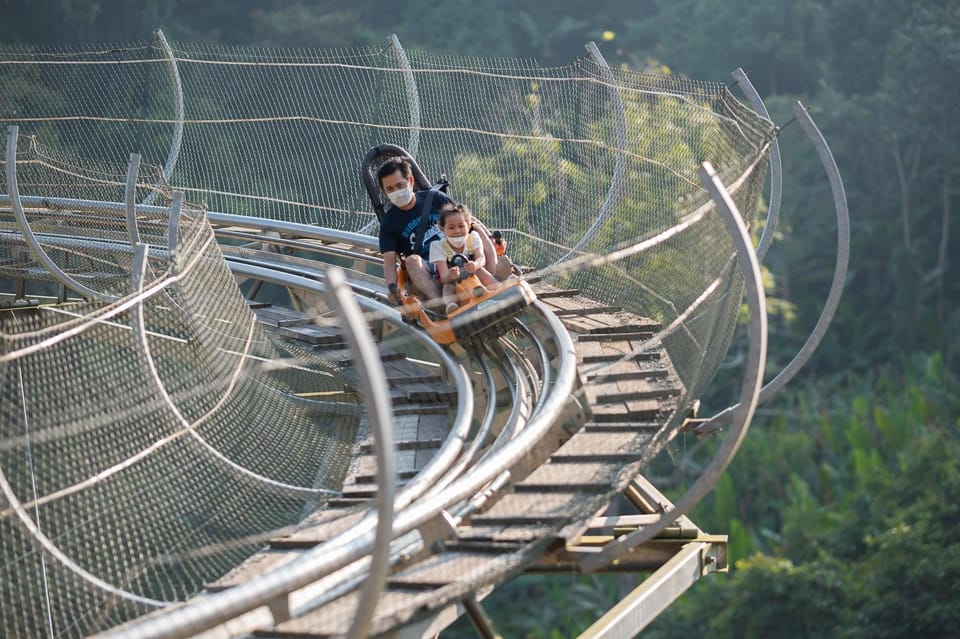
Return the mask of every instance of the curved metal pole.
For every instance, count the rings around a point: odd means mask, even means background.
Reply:
[[[310,488],[288,484],[259,474],[233,461],[209,443],[196,431],[199,421],[191,422],[182,413],[169,394],[156,368],[146,333],[142,299],[131,308],[134,332],[134,337],[140,360],[146,370],[146,375],[158,393],[161,400],[181,425],[198,443],[217,460],[225,465],[241,479],[279,494],[311,500],[322,496],[341,495],[339,491],[321,488]],[[147,265],[148,245],[139,242],[134,248],[134,267],[131,274],[133,294],[142,293]]]
[[[392,407],[385,373],[375,344],[363,319],[363,315],[348,285],[342,268],[332,267],[327,271],[326,299],[329,305],[340,317],[346,339],[354,357],[375,443],[374,449],[377,465],[377,523],[368,577],[347,639],[361,639],[368,635],[377,601],[384,588],[388,570],[394,513],[394,498],[396,491],[396,463],[392,429]]]
[[[388,42],[393,49],[403,73],[404,84],[410,115],[410,135],[407,146],[408,151],[413,157],[417,157],[421,130],[421,106],[417,84],[408,58],[396,34],[391,34],[388,38]]]
[[[748,359],[734,422],[714,458],[684,495],[652,525],[640,528],[609,543],[599,552],[584,559],[581,566],[586,570],[595,570],[603,567],[638,545],[654,537],[673,523],[703,498],[714,486],[727,467],[740,446],[747,431],[758,401],[766,358],[767,338],[767,320],[764,292],[759,264],[749,233],[733,199],[720,181],[709,162],[704,162],[699,172],[702,183],[716,204],[718,213],[722,216],[735,246],[741,273],[744,279],[750,318]]]
[[[777,139],[774,135],[770,145],[770,200],[768,206],[768,212],[763,231],[756,250],[759,260],[762,262],[768,249],[772,242],[778,222],[782,197],[782,163]],[[753,106],[755,111],[769,121],[771,120],[769,113],[761,97],[741,67],[731,73]]]
[[[824,137],[801,103],[797,102],[793,108],[798,121],[814,145],[830,182],[835,207],[837,228],[837,252],[834,275],[828,295],[818,320],[804,344],[791,361],[769,382],[761,389],[759,403],[763,403],[782,389],[804,366],[818,347],[830,325],[840,301],[847,274],[850,250],[850,220],[845,191],[839,171],[832,153]],[[698,434],[708,434],[717,430],[730,420],[730,416],[737,406],[728,407],[695,429]]]
[[[136,216],[136,188],[141,158],[140,154],[135,153],[131,153],[128,166],[127,178],[125,188],[125,202],[127,218],[127,227],[131,246],[135,247],[140,243],[140,239]]]
[[[168,184],[177,162],[182,143],[185,115],[183,88],[176,58],[162,30],[158,29],[154,33],[155,40],[168,59],[168,70],[173,88],[174,97],[175,119],[173,135],[167,158],[162,171],[163,180]],[[144,204],[152,204],[160,191],[154,190],[144,199]]]
[[[6,152],[6,175],[10,202],[24,238],[34,256],[57,280],[68,288],[88,298],[107,303],[115,302],[118,298],[92,289],[80,283],[63,271],[44,250],[36,238],[26,218],[18,190],[17,177],[16,157],[18,136],[18,126],[10,125],[8,129]]]
[[[616,114],[616,143],[618,152],[615,157],[615,163],[613,173],[606,197],[593,223],[576,244],[558,262],[562,262],[570,258],[592,239],[606,219],[619,196],[620,188],[626,169],[625,157],[623,151],[627,146],[627,135],[625,109],[621,95],[614,74],[594,42],[585,45],[590,56],[601,69],[606,80],[610,83]]]

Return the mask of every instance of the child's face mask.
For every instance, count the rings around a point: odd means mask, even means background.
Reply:
[[[453,247],[458,249],[464,247],[466,240],[466,236],[461,236],[457,237],[451,236],[445,236],[447,240]]]

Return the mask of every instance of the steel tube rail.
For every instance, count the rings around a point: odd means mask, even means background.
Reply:
[[[103,636],[116,637],[163,637],[170,639],[190,636],[232,619],[231,629],[237,629],[241,621],[238,617],[308,586],[324,575],[344,567],[369,552],[373,542],[372,529],[354,529],[306,552],[299,560],[263,575],[256,581],[204,598],[202,610],[195,606],[184,606],[146,620],[132,628],[119,629]],[[446,508],[467,499],[482,487],[519,461],[561,416],[576,381],[576,354],[572,340],[560,321],[538,300],[533,308],[542,315],[556,344],[558,370],[553,390],[541,413],[535,416],[511,444],[499,450],[485,462],[477,465],[450,485],[442,494],[421,500],[398,512],[394,524],[394,538],[399,537],[430,521]],[[300,278],[305,289],[318,291],[323,288],[319,283]],[[360,298],[359,302],[374,305],[373,301]]]
[[[18,127],[14,125],[9,125],[6,149],[6,174],[8,190],[8,199],[24,238],[33,255],[61,284],[85,297],[107,303],[117,301],[117,297],[94,290],[80,283],[63,271],[44,250],[37,240],[26,218],[18,188],[17,177],[16,158],[18,134]]]
[[[438,452],[418,474],[401,489],[395,499],[396,509],[401,509],[419,497],[443,475],[461,453],[471,426],[473,411],[473,399],[468,378],[461,365],[444,349],[423,332],[413,331],[412,335],[435,356],[449,373],[457,393],[457,417],[444,444]],[[324,286],[321,282],[291,273],[273,271],[269,268],[252,264],[229,261],[231,270],[235,273],[264,280],[274,284],[307,290],[323,294]],[[358,297],[357,302],[366,310],[399,327],[407,328],[398,311],[370,299]]]
[[[745,374],[741,386],[740,401],[734,414],[734,426],[730,429],[710,463],[683,496],[652,525],[635,530],[612,541],[596,554],[586,557],[581,564],[585,570],[595,570],[607,565],[638,545],[656,536],[702,499],[713,487],[736,453],[745,436],[758,401],[766,359],[767,339],[767,320],[760,266],[745,224],[732,198],[717,176],[709,162],[704,162],[699,172],[702,183],[716,204],[718,213],[722,216],[734,244],[741,273],[745,282],[750,319],[748,356]]]
[[[361,639],[367,636],[377,601],[384,589],[389,566],[389,556],[394,510],[394,499],[396,492],[396,456],[391,427],[393,412],[386,376],[374,342],[363,319],[360,308],[346,284],[345,274],[340,268],[330,268],[327,273],[327,287],[325,294],[328,304],[339,315],[357,369],[374,440],[374,450],[377,466],[377,522],[370,566],[363,593],[358,602],[357,612],[348,634],[348,639]]]
[[[772,242],[778,222],[781,205],[783,177],[781,157],[778,142],[775,135],[770,144],[770,200],[768,206],[768,212],[763,231],[756,250],[759,261],[763,261],[766,253]],[[769,113],[761,97],[742,68],[737,68],[732,74],[756,112],[769,121],[771,121]]]
[[[824,306],[815,325],[802,347],[788,364],[770,381],[761,389],[759,403],[764,403],[782,389],[806,364],[818,347],[830,325],[838,307],[847,275],[850,251],[850,217],[844,186],[834,156],[821,132],[801,103],[794,104],[794,111],[801,126],[815,147],[829,181],[834,202],[837,227],[837,251],[834,274]],[[720,412],[695,430],[700,434],[707,434],[716,431],[729,421],[737,404]]]
[[[460,456],[456,463],[445,476],[432,485],[427,494],[435,494],[443,489],[465,470],[468,465],[476,458],[479,451],[485,444],[492,430],[493,423],[496,416],[496,386],[491,367],[479,357],[481,373],[488,391],[484,414],[477,432],[466,451]]]
[[[346,243],[374,251],[378,251],[377,239],[373,236],[298,223],[218,212],[206,212],[207,219],[214,225],[227,225],[294,234],[300,237],[336,243]],[[126,210],[124,203],[64,198],[51,198],[35,196],[21,196],[20,202],[28,206],[42,208],[54,207],[87,211],[106,211],[124,214]],[[156,205],[136,204],[136,212],[141,213],[163,215],[168,212],[169,208]],[[0,205],[13,205],[13,198],[9,195],[0,193]]]

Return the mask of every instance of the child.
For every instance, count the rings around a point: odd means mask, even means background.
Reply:
[[[439,212],[438,226],[443,233],[443,238],[433,242],[430,247],[430,261],[436,268],[437,278],[443,286],[443,297],[447,300],[446,313],[450,314],[459,307],[455,297],[455,283],[461,275],[459,267],[453,265],[454,258],[459,255],[464,257],[466,261],[463,267],[468,274],[475,274],[487,289],[494,290],[500,287],[500,283],[484,268],[486,261],[479,233],[471,230],[471,212],[464,204],[445,205]]]

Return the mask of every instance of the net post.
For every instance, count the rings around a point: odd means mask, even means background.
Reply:
[[[167,158],[162,171],[163,180],[168,183],[177,163],[182,143],[185,115],[184,97],[182,83],[176,58],[173,51],[161,29],[156,29],[154,33],[154,38],[157,44],[166,56],[168,60],[167,67],[173,90],[175,117],[173,134]],[[152,204],[159,192],[155,190],[144,199],[144,204]]]
[[[389,564],[394,514],[394,500],[396,492],[396,463],[392,429],[392,404],[384,370],[374,343],[359,306],[353,298],[342,269],[335,267],[328,269],[325,295],[328,303],[340,317],[347,342],[354,357],[375,444],[374,448],[377,464],[377,524],[368,577],[357,605],[357,610],[347,638],[360,639],[368,635],[376,604],[385,586]]]
[[[25,240],[34,257],[62,284],[74,291],[88,298],[107,303],[115,301],[116,297],[94,290],[80,283],[63,271],[46,252],[40,244],[33,232],[26,217],[18,189],[16,157],[18,141],[18,125],[9,125],[6,149],[6,174],[9,197],[16,219]]]
[[[625,109],[619,87],[612,70],[595,43],[591,41],[585,46],[591,58],[601,70],[605,80],[609,83],[616,115],[616,147],[617,151],[613,173],[605,199],[601,206],[593,223],[580,239],[557,263],[565,261],[576,253],[593,238],[617,201],[626,169],[626,165],[623,152],[627,145],[627,134]]]
[[[740,399],[733,417],[733,424],[710,463],[683,496],[669,509],[663,512],[656,523],[640,528],[614,540],[597,553],[586,557],[580,564],[585,571],[597,570],[617,559],[634,547],[656,536],[683,515],[711,491],[739,448],[745,436],[757,405],[765,367],[767,344],[767,321],[765,297],[759,263],[744,221],[734,201],[709,162],[703,162],[699,171],[701,182],[710,195],[732,238],[741,274],[744,280],[750,319],[747,362],[741,386]]]
[[[759,260],[762,262],[772,242],[778,221],[781,206],[783,177],[781,157],[777,138],[775,135],[771,140],[770,151],[770,198],[768,212],[763,231],[756,250]],[[772,121],[764,102],[745,72],[742,68],[737,68],[732,74],[737,83],[752,105],[755,111],[767,120]]]
[[[850,251],[850,219],[845,190],[839,170],[831,150],[821,132],[803,105],[799,101],[794,104],[794,112],[797,120],[814,146],[830,183],[837,225],[837,251],[834,273],[826,301],[816,324],[801,349],[782,371],[761,390],[760,402],[766,401],[792,379],[807,362],[818,347],[830,325],[837,309],[846,280]]]
[[[387,39],[392,48],[402,70],[406,95],[410,114],[410,136],[407,144],[407,148],[411,156],[416,157],[418,152],[421,128],[421,106],[418,88],[410,62],[396,34],[391,34]]]
[[[167,243],[169,258],[172,264],[174,260],[174,256],[178,248],[178,236],[181,217],[182,204],[184,195],[182,191],[174,191],[172,197],[167,234]]]
[[[137,225],[136,212],[136,189],[141,157],[139,153],[131,153],[129,159],[126,184],[125,187],[125,202],[127,218],[127,227],[131,246],[135,247],[141,242]]]

